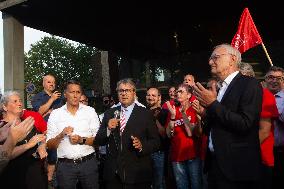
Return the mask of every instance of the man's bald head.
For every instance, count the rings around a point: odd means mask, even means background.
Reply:
[[[195,80],[194,82],[195,79],[193,75],[189,74],[185,75],[184,78],[183,84],[185,84],[191,86],[191,87],[195,85]]]
[[[45,75],[43,78],[43,83],[44,91],[48,93],[49,94],[53,92],[55,88],[56,84],[55,77],[53,75],[47,74],[49,75]]]

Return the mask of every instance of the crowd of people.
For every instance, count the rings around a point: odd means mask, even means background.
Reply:
[[[160,89],[154,86],[149,87],[145,96],[146,104],[138,102],[135,84],[132,79],[126,78],[117,82],[118,103],[111,95],[103,95],[104,113],[99,115],[94,108],[90,106],[79,81],[71,80],[66,82],[63,94],[56,90],[55,77],[49,74],[43,77],[43,91],[34,96],[32,103],[34,110],[24,110],[19,92],[13,91],[6,91],[0,101],[1,118],[0,135],[0,182],[2,188],[45,189],[100,189],[151,189],[260,189],[281,188],[284,175],[284,69],[276,66],[270,67],[265,76],[265,81],[256,80],[252,65],[241,62],[241,53],[229,44],[222,44],[215,47],[209,59],[212,74],[205,85],[195,81],[194,74],[187,74],[178,86],[168,86],[168,97],[162,96]]]

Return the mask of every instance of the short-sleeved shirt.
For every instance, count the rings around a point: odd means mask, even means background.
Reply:
[[[278,112],[274,95],[267,89],[265,87],[263,90],[263,98],[262,105],[261,118],[270,118],[272,123],[271,130],[268,137],[262,142],[261,147],[261,151],[262,161],[264,165],[269,166],[274,166],[273,145],[274,147],[274,121],[278,116],[279,115]]]
[[[50,96],[44,91],[43,91],[39,93],[34,96],[31,103],[32,103],[33,111],[34,111],[38,112],[40,107],[46,103],[48,102],[48,100],[52,97]],[[50,107],[50,109],[55,109],[59,108],[64,105],[63,100],[63,98],[59,98],[55,100]],[[51,114],[49,114],[44,117],[45,121],[48,121],[49,115]]]
[[[25,110],[24,108],[23,113],[23,114],[21,118],[24,120],[25,119],[30,116],[33,117],[35,122],[34,125],[39,132],[42,133],[46,132],[47,128],[47,123],[42,116],[42,115],[37,112],[33,111]]]
[[[50,115],[48,122],[47,131],[47,141],[55,137],[62,132],[64,128],[70,126],[74,128],[72,135],[76,134],[82,137],[95,137],[100,125],[99,119],[95,109],[89,106],[84,105],[80,103],[78,109],[74,115],[69,112],[66,104],[60,108],[53,110]],[[71,144],[68,136],[65,136],[61,141],[58,146],[57,151],[58,158],[62,158],[75,159],[83,157],[92,153],[95,151],[93,146],[76,144],[75,145]]]
[[[176,162],[178,162],[193,159],[197,157],[198,155],[198,150],[200,143],[199,143],[197,138],[193,137],[189,137],[186,132],[184,123],[181,112],[179,111],[179,107],[176,107],[176,116],[175,118],[176,120],[174,124],[174,134],[171,139],[171,161]],[[191,107],[187,109],[186,114],[186,115],[191,117],[190,122],[191,123],[197,123],[197,118],[195,110]]]

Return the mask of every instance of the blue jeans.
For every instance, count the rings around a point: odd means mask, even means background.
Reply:
[[[97,161],[95,157],[95,156],[91,159],[81,163],[63,162],[58,162],[57,164],[57,168],[56,173],[58,185],[60,189],[72,189],[76,188],[76,185],[79,180],[83,189],[97,189],[99,188],[98,179],[98,172]]]
[[[165,189],[165,152],[161,151],[157,151],[159,152],[155,152],[152,154],[153,168],[153,177],[154,175],[153,182],[153,189]]]
[[[185,189],[189,188],[194,189],[201,189],[201,180],[202,176],[201,171],[201,161],[199,158],[195,158],[195,159],[183,161],[181,162],[172,162],[173,170],[177,186],[177,189]]]

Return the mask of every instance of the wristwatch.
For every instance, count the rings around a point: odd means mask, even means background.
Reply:
[[[78,143],[81,145],[85,144],[87,139],[86,137],[82,137],[82,142]]]

